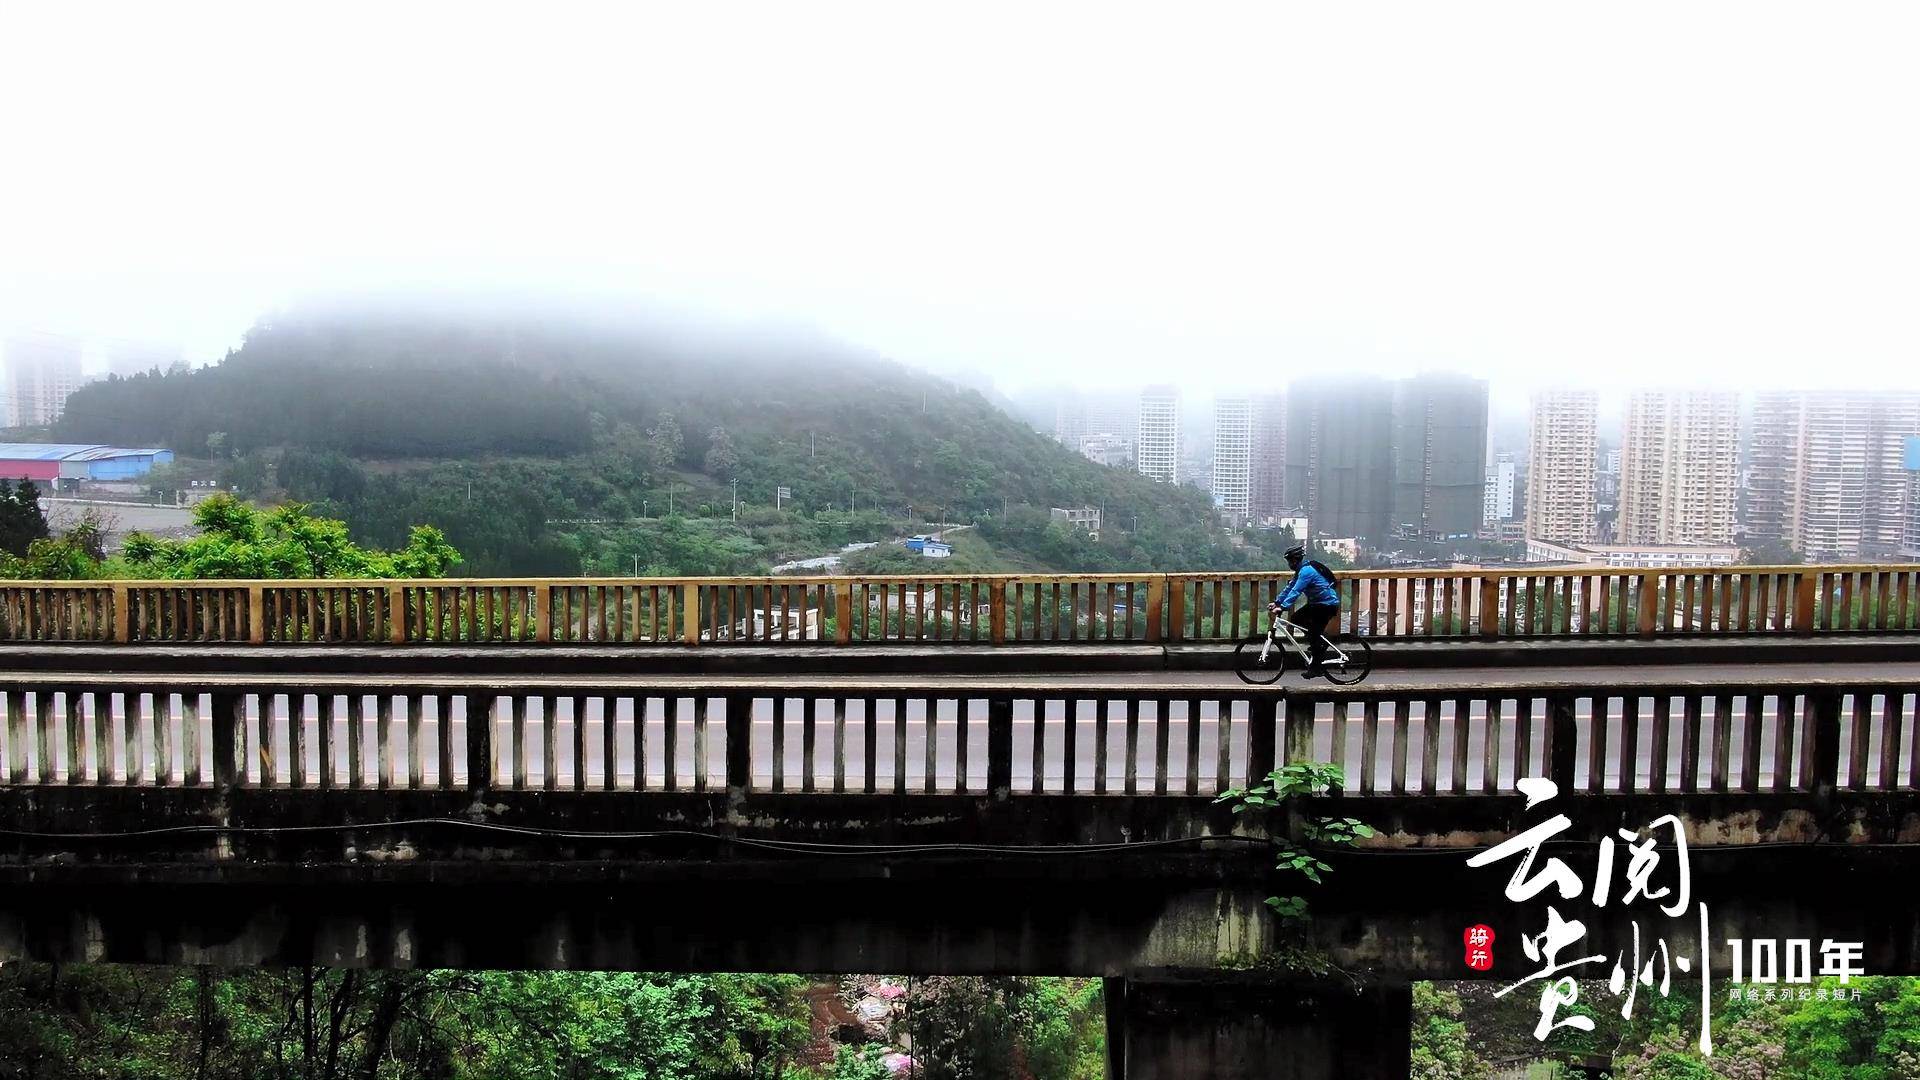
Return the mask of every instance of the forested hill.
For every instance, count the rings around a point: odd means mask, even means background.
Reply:
[[[447,493],[470,480],[493,488],[513,478],[512,508],[489,501],[494,515],[658,516],[670,490],[712,503],[737,479],[743,502],[765,508],[778,484],[792,488],[794,511],[873,509],[888,517],[972,521],[1018,506],[1105,506],[1112,521],[1203,532],[1212,507],[1203,492],[1152,483],[1127,470],[1096,466],[994,407],[981,394],[803,333],[697,329],[643,320],[509,318],[479,313],[420,315],[379,312],[283,315],[256,327],[222,363],[193,371],[106,380],[76,391],[53,435],[59,440],[169,446],[183,455],[272,464],[278,491],[332,505],[368,540],[391,543],[410,512],[447,528],[452,541],[493,569],[566,569],[564,556],[509,557],[457,520],[476,508],[445,504]],[[405,496],[391,489],[408,478],[432,490]],[[540,531],[528,516],[525,542]]]

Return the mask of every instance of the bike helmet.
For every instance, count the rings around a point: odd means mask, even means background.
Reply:
[[[1304,545],[1298,544],[1286,550],[1283,557],[1290,561],[1304,559],[1306,550]]]

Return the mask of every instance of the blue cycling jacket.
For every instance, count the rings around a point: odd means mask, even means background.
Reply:
[[[1290,608],[1296,600],[1304,594],[1309,604],[1339,606],[1340,600],[1337,592],[1329,580],[1310,564],[1303,562],[1295,574],[1291,582],[1275,601],[1281,607]]]

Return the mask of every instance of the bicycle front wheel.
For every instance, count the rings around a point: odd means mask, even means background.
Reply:
[[[1332,662],[1323,669],[1328,681],[1341,685],[1351,685],[1359,683],[1370,674],[1372,665],[1372,652],[1370,644],[1364,636],[1353,636],[1342,640],[1336,647],[1345,655],[1345,660]]]
[[[1255,685],[1269,685],[1279,680],[1285,671],[1287,651],[1280,642],[1275,641],[1270,648],[1265,648],[1269,636],[1262,634],[1257,634],[1241,642],[1236,648],[1234,656],[1234,666],[1237,676],[1244,682]],[[1263,647],[1267,657],[1262,661]]]

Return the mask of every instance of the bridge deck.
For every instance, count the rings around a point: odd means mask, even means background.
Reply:
[[[934,674],[1118,674],[1153,671],[1222,672],[1231,666],[1232,648],[1226,643],[1158,645],[1105,642],[991,645],[869,643],[840,647],[824,644],[745,643],[703,648],[647,644],[465,645],[413,644],[245,645],[210,643],[105,645],[76,643],[0,644],[0,671],[55,671],[251,672],[263,669],[370,674],[540,673],[741,676],[832,674],[915,676]],[[1810,638],[1751,635],[1701,635],[1644,641],[1627,637],[1512,639],[1375,639],[1375,667],[1380,673],[1448,669],[1567,669],[1648,664],[1761,665],[1824,663],[1920,663],[1920,635],[1849,633]]]

